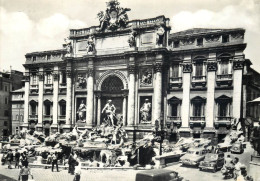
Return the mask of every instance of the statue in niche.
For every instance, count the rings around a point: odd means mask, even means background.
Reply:
[[[156,42],[157,46],[160,46],[160,48],[163,44],[164,37],[165,31],[163,27],[161,26],[157,29],[156,36],[157,34],[156,38]]]
[[[79,74],[77,80],[77,88],[84,89],[85,89],[87,84],[87,80],[86,79],[83,75]]]
[[[79,119],[81,122],[86,122],[86,105],[85,105],[83,100],[82,100],[77,112]]]
[[[152,75],[151,71],[148,70],[144,72],[142,76],[141,83],[141,85],[151,85],[152,83]]]
[[[103,11],[99,12],[97,16],[98,16],[100,23],[100,31],[104,31],[105,29],[114,31],[115,30],[122,27],[125,28],[128,20],[128,16],[127,16],[126,12],[132,10],[128,8],[123,8],[119,7],[120,3],[116,0],[109,0],[111,1],[107,2],[107,8],[105,12],[105,14]]]
[[[137,32],[136,31],[132,31],[129,37],[128,42],[130,47],[135,47],[136,46],[136,42],[135,38],[137,34]]]
[[[93,54],[94,52],[95,47],[94,42],[94,36],[93,35],[89,36],[89,38],[87,40],[87,47],[86,47],[88,55],[89,54]]]
[[[105,113],[106,116],[105,119],[108,123],[109,120],[111,124],[110,125],[114,126],[114,119],[116,108],[112,103],[112,100],[108,100],[107,103],[102,110],[102,113]]]
[[[65,47],[67,52],[65,56],[67,57],[71,57],[73,52],[72,41],[68,38],[70,37],[68,37],[64,39],[65,43],[63,46]]]
[[[149,103],[149,99],[145,99],[145,101],[140,110],[141,116],[141,122],[144,123],[149,123],[151,120],[151,109],[152,105],[150,101]]]

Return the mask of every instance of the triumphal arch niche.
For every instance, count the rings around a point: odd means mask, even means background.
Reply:
[[[70,46],[64,60],[68,63],[66,68],[72,71],[72,75],[80,75],[75,78],[74,99],[74,111],[72,119],[75,123],[80,122],[81,127],[91,128],[94,126],[107,122],[112,125],[122,123],[130,133],[130,137],[141,135],[145,132],[151,131],[154,126],[155,120],[160,119],[163,107],[163,92],[165,92],[167,86],[163,84],[163,77],[168,75],[162,71],[167,63],[168,50],[167,45],[168,34],[170,30],[169,19],[162,16],[149,19],[129,21],[127,13],[131,10],[128,8],[122,8],[117,0],[112,0],[107,3],[107,9],[98,13],[100,25],[82,29],[71,29],[67,45]],[[78,110],[82,108],[83,112]]]

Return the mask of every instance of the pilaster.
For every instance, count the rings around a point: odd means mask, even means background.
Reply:
[[[66,71],[66,78],[67,84],[66,99],[66,126],[70,126],[71,124],[71,120],[72,104],[72,99],[71,101],[72,93],[72,76],[71,67],[67,67],[68,69]]]
[[[58,70],[58,66],[56,66],[54,67],[53,78],[53,126],[57,125],[58,121],[58,91],[59,87]]]
[[[87,92],[88,90],[87,99],[87,107],[86,118],[86,122],[87,126],[92,126],[93,124],[94,107],[94,83],[93,76],[94,72],[93,63],[93,59],[90,59],[88,63],[88,67],[89,67],[88,71],[87,86]]]
[[[155,124],[155,120],[160,120],[162,107],[162,73],[163,63],[162,56],[160,55],[156,55],[156,61],[157,61],[154,65],[155,86],[154,93],[154,110],[152,124]]]
[[[243,73],[244,61],[238,60],[234,60],[233,65],[233,88],[234,86],[233,91],[233,117],[238,121],[241,116],[241,110],[242,92],[242,79]]]
[[[25,72],[26,70],[25,75],[25,86],[24,101],[24,126],[27,126],[28,125],[29,113],[29,90],[30,92],[29,88],[30,84],[29,86],[30,82],[29,84],[29,75],[28,71],[30,70],[26,69]]]
[[[208,127],[213,128],[214,124],[214,116],[215,94],[215,83],[217,67],[217,63],[216,61],[212,61],[207,63],[207,72],[208,70],[207,77],[207,94],[206,115],[206,127]]]
[[[129,87],[128,104],[128,119],[127,124],[130,125],[134,125],[135,117],[135,73],[136,69],[135,64],[135,58],[136,57],[132,56],[130,58],[130,63],[132,63],[128,66],[129,80]]]
[[[183,63],[183,93],[182,110],[182,127],[186,128],[189,127],[190,108],[190,92],[191,80],[192,66],[191,62],[185,62],[187,63]]]
[[[39,81],[39,85],[38,100],[38,126],[42,126],[43,116],[43,99],[44,83],[44,75],[43,68],[39,68],[39,75],[38,73]]]

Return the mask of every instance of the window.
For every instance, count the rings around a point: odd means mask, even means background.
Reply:
[[[32,75],[32,85],[37,85],[37,76],[36,75]]]
[[[203,44],[203,38],[198,38],[197,41],[197,46],[202,46]]]
[[[172,77],[174,78],[178,78],[179,76],[179,65],[173,65],[173,70],[172,68],[173,73],[172,71]]]
[[[173,98],[172,96],[172,98],[168,100],[169,109],[168,113],[169,111],[169,115],[167,116],[176,117],[180,117],[181,101],[182,100],[178,98],[174,96]]]
[[[51,108],[50,104],[46,104],[45,107],[45,115],[50,115],[50,106]]]
[[[8,126],[8,122],[6,121],[4,121],[4,126]]]
[[[52,84],[52,76],[49,72],[46,76],[47,77],[46,84]]]
[[[227,75],[229,72],[229,61],[227,60],[223,60],[222,62],[221,60],[220,67],[220,74],[225,75]]]
[[[5,104],[8,104],[8,97],[5,97]]]
[[[196,102],[198,103],[194,103],[193,106],[193,116],[197,117],[201,117],[202,115],[202,103]]]
[[[195,76],[202,76],[203,74],[203,63],[196,63],[195,66]]]
[[[62,74],[61,83],[65,84],[66,82],[66,72],[62,72]]]
[[[47,60],[50,60],[51,59],[51,55],[47,55]]]
[[[66,103],[62,103],[61,105],[60,103],[60,115],[65,116],[66,114]]]
[[[219,97],[216,100],[217,105],[218,109],[217,116],[221,118],[222,120],[225,117],[229,117],[230,115],[230,106],[232,102],[232,98],[229,97],[225,95],[223,95]]]
[[[19,115],[16,115],[16,119],[14,120],[19,120]]]
[[[4,86],[5,90],[5,92],[8,92],[8,86]]]
[[[23,115],[21,113],[20,117],[20,121],[23,121]]]
[[[32,56],[34,57],[32,58],[34,63],[36,60],[36,56]]]
[[[227,115],[227,102],[222,102],[224,103],[219,104],[219,111],[218,115],[221,117],[226,117]]]
[[[180,43],[179,45],[180,41],[174,41],[174,48],[178,48],[180,45]]]
[[[171,107],[171,116],[177,117],[178,115],[178,104],[172,104]]]
[[[204,110],[205,108],[206,98],[203,98],[199,96],[194,97],[192,100],[191,98],[192,112],[192,116],[195,117],[204,117]]]
[[[226,43],[229,42],[229,35],[223,35],[222,38],[222,43]]]
[[[7,110],[4,111],[4,115],[5,117],[9,116],[9,111]]]
[[[32,115],[36,115],[36,104],[31,104],[31,113]]]

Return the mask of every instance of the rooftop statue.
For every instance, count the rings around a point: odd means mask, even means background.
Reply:
[[[120,3],[116,0],[109,0],[111,1],[107,2],[107,8],[105,12],[102,11],[97,14],[98,17],[100,22],[100,31],[109,30],[115,31],[116,29],[121,28],[125,28],[128,20],[128,16],[126,12],[132,10],[129,8],[125,8],[119,7]]]

